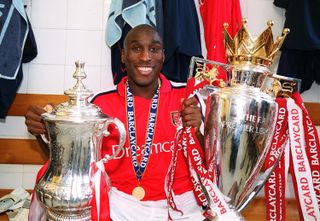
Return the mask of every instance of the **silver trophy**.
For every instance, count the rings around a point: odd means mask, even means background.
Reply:
[[[92,165],[102,159],[104,163],[116,156],[124,144],[126,135],[124,126],[118,119],[109,117],[102,113],[98,107],[92,104],[87,101],[88,97],[92,95],[92,92],[85,88],[81,80],[87,77],[83,69],[85,64],[78,61],[76,63],[76,70],[73,76],[77,81],[75,86],[64,93],[70,97],[68,102],[62,103],[57,106],[51,111],[42,115],[47,131],[50,154],[49,165],[45,173],[36,186],[36,193],[38,198],[46,209],[48,220],[61,221],[66,221],[77,220],[86,221],[91,220],[91,203],[93,195],[92,183],[91,182],[94,174]],[[109,124],[115,124],[119,131],[120,136],[118,149],[113,156],[101,156],[101,142],[103,137],[108,135],[107,129]]]
[[[265,161],[271,142],[277,115],[277,104],[273,95],[263,92],[262,88],[268,89],[270,85],[265,82],[273,75],[269,68],[275,54],[280,48],[285,37],[289,30],[285,29],[282,36],[274,42],[271,29],[273,22],[269,21],[267,29],[256,39],[252,38],[246,27],[246,21],[244,18],[242,27],[233,39],[226,30],[229,25],[225,24],[224,34],[228,65],[194,57],[191,62],[190,73],[200,80],[206,80],[211,83],[216,81],[217,72],[220,68],[227,73],[227,79],[225,87],[221,87],[221,82],[218,82],[217,86],[207,85],[198,92],[206,103],[204,128],[205,148],[205,162],[214,182],[222,193],[226,201],[231,209],[240,212],[260,190],[270,174],[272,169],[263,171],[262,167]]]

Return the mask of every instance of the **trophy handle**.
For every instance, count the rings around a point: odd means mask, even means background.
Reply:
[[[196,75],[199,70],[203,70],[200,72],[204,73],[208,64],[214,66],[220,67],[223,70],[227,72],[231,70],[231,66],[227,64],[211,60],[207,59],[204,59],[199,57],[193,56],[190,61],[189,66],[188,80],[189,79],[190,79]],[[203,75],[202,77],[204,77]]]
[[[40,115],[43,116],[41,117],[46,116],[50,115],[53,111],[53,106],[52,104],[48,104],[43,108],[46,112]],[[50,142],[45,135],[46,134],[40,134],[41,139],[42,139],[48,146]]]
[[[126,131],[124,125],[119,119],[115,118],[110,118],[106,120],[105,129],[106,127],[107,129],[110,124],[115,124],[118,129],[119,133],[119,144],[117,150],[111,155],[106,154],[102,159],[104,163],[106,163],[110,160],[117,156],[123,147],[125,143],[126,135]],[[106,128],[105,132],[104,130],[104,135],[107,136],[109,135],[109,133]]]
[[[41,139],[47,144],[49,144],[50,143],[48,139],[46,138],[45,134],[40,134]]]

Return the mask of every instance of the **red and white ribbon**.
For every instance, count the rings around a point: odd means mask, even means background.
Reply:
[[[190,175],[193,184],[195,197],[198,203],[204,210],[203,215],[212,220],[216,215],[219,220],[236,220],[241,218],[236,211],[232,210],[227,203],[222,193],[213,181],[213,173],[205,167],[203,162],[204,156],[201,146],[195,135],[194,128],[190,127],[177,129],[175,147],[172,153],[172,158],[166,178],[165,186],[168,204],[175,210],[179,211],[174,202],[172,186],[174,181],[174,174],[178,155],[178,151],[182,150],[186,162],[189,167]],[[196,93],[203,88],[203,86],[209,83],[205,80],[199,81],[194,78],[188,79],[186,90],[187,97],[189,97]],[[208,193],[209,199],[205,198]],[[218,82],[213,82],[213,84],[218,84]]]
[[[294,93],[292,97],[295,101],[296,104],[301,108],[303,117],[303,124],[305,136],[306,152],[307,157],[310,165],[312,180],[314,189],[317,199],[318,206],[320,209],[320,150],[319,137],[315,126],[309,116],[308,112],[304,106],[301,98],[299,93]]]
[[[293,178],[293,182],[295,190],[296,198],[299,202],[300,206],[299,211],[301,220],[320,220],[320,213],[312,178],[312,173],[306,150],[306,144],[304,127],[303,122],[303,113],[300,107],[296,104],[294,100],[288,97],[287,106],[289,115],[288,117],[289,129],[290,143],[291,160],[290,168],[291,174]]]
[[[288,167],[285,166],[286,158],[289,158],[285,151],[286,145],[288,149],[287,134],[288,126],[287,122],[288,116],[286,105],[286,99],[282,98],[277,98],[278,108],[277,119],[273,136],[270,148],[264,164],[264,169],[267,173],[269,169],[272,170],[270,175],[265,184],[265,192],[266,214],[266,220],[279,221],[286,221],[285,196],[285,190],[287,179]]]
[[[310,118],[301,98],[299,93],[293,93],[292,98],[287,99],[279,98],[277,99],[280,110],[282,108],[284,99],[287,103],[285,108],[288,113],[288,121],[289,141],[286,146],[283,154],[280,159],[279,163],[268,179],[265,186],[266,210],[267,220],[274,220],[281,221],[286,220],[285,197],[285,188],[287,183],[288,169],[289,167],[293,180],[293,182],[296,198],[299,204],[299,208],[300,220],[320,220],[319,212],[320,200],[320,168],[319,164],[320,160],[320,153],[319,138],[315,127]],[[274,161],[270,153],[266,163],[270,164]],[[274,147],[282,149],[281,144],[278,144]],[[277,126],[275,132],[274,139],[277,133]]]
[[[36,194],[35,188],[34,188],[30,206],[29,211],[28,217],[28,221],[46,221],[47,219],[46,211],[44,207],[39,200]],[[49,165],[49,161],[46,161],[46,162],[41,168],[38,172],[36,178],[36,185],[40,180],[42,176],[43,176]]]
[[[194,185],[194,190],[195,196],[198,202],[203,208],[207,208],[207,210],[210,205],[210,210],[215,212],[219,220],[237,220],[237,218],[240,218],[236,211],[232,210],[228,205],[222,193],[218,188],[216,184],[212,181],[213,179],[209,174],[203,163],[203,153],[200,144],[196,138],[194,128],[189,127],[182,129],[179,133],[178,140],[177,140],[179,148],[172,152],[178,151],[182,148],[186,161],[189,166],[190,173],[192,181]],[[169,193],[172,191],[172,187],[174,176],[174,163],[177,160],[173,158],[172,162],[169,168],[170,173],[168,174],[167,179],[166,192]],[[168,199],[168,203],[172,208],[176,208],[174,203],[173,194],[167,194]],[[205,188],[205,192],[209,195],[209,202],[206,198],[202,189]],[[208,213],[208,209],[204,214],[206,217],[215,215]],[[173,153],[174,157],[178,155]]]
[[[101,161],[91,163],[91,166],[93,177],[91,185],[93,192],[91,212],[91,220],[94,221],[110,221],[110,209],[109,198],[110,184],[110,180],[106,172],[105,173],[105,168],[103,162],[103,160],[99,160]]]
[[[100,161],[91,163],[91,172],[93,176],[91,185],[93,197],[92,199],[91,216],[91,221],[110,221],[109,195],[110,186],[110,182],[108,176],[105,171],[105,168],[102,160]],[[43,221],[47,220],[45,208],[41,204],[36,196],[35,190],[31,202],[28,218],[29,221]],[[48,160],[45,165],[41,168],[37,175],[36,180],[37,184],[41,178],[44,174],[48,167]]]

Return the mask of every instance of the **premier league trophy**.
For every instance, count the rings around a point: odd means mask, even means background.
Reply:
[[[208,170],[211,174],[212,180],[223,194],[224,198],[231,209],[240,212],[257,193],[261,188],[268,177],[272,169],[268,170],[262,170],[271,142],[273,136],[275,123],[277,118],[277,104],[274,97],[262,91],[262,87],[265,86],[265,80],[272,75],[269,68],[276,53],[279,49],[289,31],[288,29],[284,29],[283,34],[274,43],[273,39],[272,28],[273,22],[269,20],[267,29],[259,36],[255,40],[249,33],[246,26],[246,21],[244,18],[242,26],[234,38],[230,37],[227,31],[228,24],[224,24],[224,34],[227,59],[228,65],[202,60],[193,60],[192,72],[196,71],[194,65],[204,73],[210,74],[216,72],[215,69],[220,68],[224,69],[227,73],[228,79],[225,87],[205,86],[200,93],[205,98],[206,102],[204,130],[205,142],[205,160]],[[210,79],[210,83],[214,81],[214,76]],[[200,68],[202,62],[203,68]]]
[[[82,82],[86,75],[83,69],[85,63],[76,62],[76,70],[73,76],[77,81],[75,86],[64,93],[71,98],[68,102],[62,103],[55,107],[52,112],[48,112],[42,115],[47,131],[49,139],[50,156],[49,165],[45,173],[36,186],[36,193],[40,201],[46,209],[47,219],[57,221],[69,221],[76,220],[87,221],[91,220],[91,204],[93,196],[94,183],[92,178],[95,174],[97,162],[106,162],[116,156],[125,143],[125,127],[118,119],[109,117],[102,113],[98,107],[92,104],[87,101],[88,97],[92,95],[92,92],[85,88]],[[103,137],[108,135],[107,129],[109,124],[115,124],[119,131],[120,136],[118,149],[113,156],[101,156],[101,142]]]

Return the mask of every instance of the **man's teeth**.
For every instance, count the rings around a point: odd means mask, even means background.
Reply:
[[[150,71],[153,69],[150,67],[138,67],[138,70],[143,71]]]

